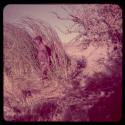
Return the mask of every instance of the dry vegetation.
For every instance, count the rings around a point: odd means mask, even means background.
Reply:
[[[32,106],[32,103],[34,103],[34,100],[39,100],[43,98],[60,96],[62,92],[60,82],[61,82],[61,78],[65,79],[67,78],[66,69],[67,71],[68,60],[64,50],[63,49],[60,41],[57,35],[48,25],[41,21],[30,18],[24,18],[21,23],[12,24],[6,23],[4,25],[4,78],[5,82],[4,83],[4,87],[5,107],[11,108],[7,106],[9,105],[6,99],[6,96],[12,104],[10,98],[12,97],[14,102],[17,99],[22,106]],[[33,40],[37,35],[41,35],[45,43],[51,50],[52,51],[51,60],[52,63],[50,67],[47,67],[47,79],[41,80],[42,76],[39,61],[36,57],[37,57],[37,50],[34,45]],[[16,96],[14,97],[11,96],[10,93]],[[16,108],[18,104],[18,103],[15,102]],[[61,84],[67,84],[62,81],[63,83]],[[5,113],[5,118],[6,116],[6,111]]]
[[[69,15],[65,18],[58,15],[57,13],[53,12],[58,19],[74,21],[74,26],[68,28],[66,33],[78,32],[78,35],[69,43],[63,46],[59,38],[54,29],[52,29],[50,25],[40,20],[27,17],[16,23],[8,23],[4,22],[4,118],[8,121],[114,121],[120,118],[121,91],[122,73],[122,28],[121,9],[116,5],[86,5],[76,6],[70,5],[68,8],[62,7]],[[51,65],[47,64],[46,73],[46,78],[42,78],[43,74],[41,64],[37,57],[38,51],[33,41],[36,36],[41,36],[44,44],[50,48],[51,52],[50,61],[51,59]],[[105,56],[105,58],[101,55],[97,52],[102,52]],[[94,45],[94,49],[89,54],[89,52]],[[111,105],[113,101],[114,106]]]

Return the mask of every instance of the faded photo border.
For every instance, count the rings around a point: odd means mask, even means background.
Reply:
[[[17,124],[20,122],[11,122],[4,120],[4,115],[2,114],[4,114],[3,110],[4,100],[3,102],[4,98],[3,96],[4,90],[3,92],[4,88],[4,78],[3,80],[4,76],[3,69],[4,65],[3,56],[3,39],[4,41],[3,36],[3,30],[2,30],[1,35],[1,54],[0,52],[1,56],[0,57],[2,61],[1,60],[1,65],[0,65],[2,73],[1,71],[1,79],[2,77],[1,82],[1,92],[0,90],[1,94],[0,93],[1,97],[1,103],[2,101],[0,108],[1,108],[0,117],[0,124],[2,120],[2,124],[6,123],[7,124]],[[61,2],[63,3],[57,3],[56,1],[52,3],[51,2],[49,3],[50,2],[47,3],[46,1],[42,3],[40,2],[36,3],[38,2],[34,3],[36,2],[25,3],[25,1],[21,1],[15,2],[11,1],[13,2],[4,2],[6,3],[2,2],[1,6],[0,4],[1,10],[1,30],[2,28],[3,29],[4,19],[3,21],[4,14],[4,10],[6,6],[13,4],[22,5],[20,4],[31,5],[29,4],[35,5],[40,4],[38,5],[48,4],[46,5],[60,4],[67,3],[65,4],[70,4],[72,3]],[[124,97],[124,87],[125,89],[123,82],[124,84],[124,75],[122,78],[122,115],[120,120],[118,121],[116,121],[116,123],[120,123],[123,122],[124,118],[124,109],[125,111],[124,106],[125,105],[124,102],[125,102]],[[116,4],[120,6],[122,10],[123,18],[124,19],[124,9],[122,3],[113,3],[115,4]],[[122,38],[123,45],[122,52],[124,49],[124,28],[123,31],[123,40]],[[91,1],[90,2],[86,1],[85,3],[76,3],[74,2],[73,4],[84,4],[88,3],[91,4]],[[122,59],[123,63],[122,64],[122,68],[124,68],[124,56],[123,54]],[[109,4],[114,2],[110,1],[112,2],[110,2],[107,0],[106,4],[107,3]],[[92,3],[93,4],[97,4],[99,3],[96,0],[95,3]],[[29,122],[22,122],[22,124],[27,123]],[[93,123],[97,123],[95,122],[90,122],[90,124]],[[98,4],[103,4],[103,0],[102,3],[100,3]],[[36,124],[40,122],[38,122],[34,123]],[[123,26],[124,24],[124,20],[123,21]],[[31,122],[29,123],[33,123],[35,122]],[[123,73],[122,73],[123,75],[125,74]],[[43,121],[39,121],[41,122]],[[108,123],[107,121],[106,123]],[[113,123],[115,123],[114,121]],[[104,2],[105,4],[105,1]]]

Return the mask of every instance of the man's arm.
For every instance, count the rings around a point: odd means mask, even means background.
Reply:
[[[47,46],[45,46],[47,51],[48,55],[51,56],[51,49]]]

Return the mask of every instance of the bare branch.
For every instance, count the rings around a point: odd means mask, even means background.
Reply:
[[[78,35],[74,37],[71,41],[71,42],[78,41],[82,36],[82,34],[78,34]]]
[[[67,20],[71,21],[71,19],[67,17],[61,17],[55,12],[50,12],[53,14],[57,17],[57,19],[63,20]]]
[[[62,5],[61,7],[64,11],[68,12],[68,9]]]

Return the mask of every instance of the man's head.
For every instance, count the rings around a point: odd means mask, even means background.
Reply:
[[[43,45],[43,41],[41,36],[36,36],[33,41],[38,45],[40,45],[42,43]]]

